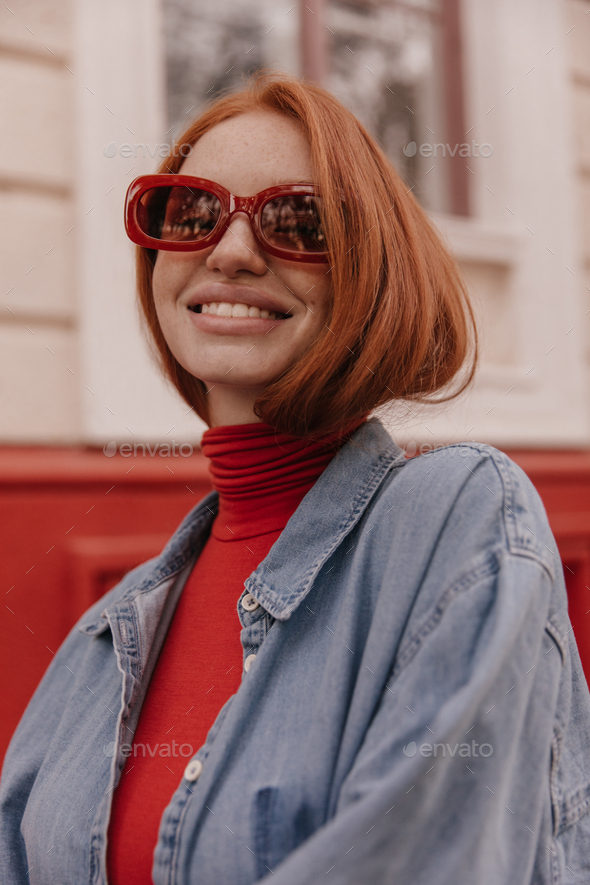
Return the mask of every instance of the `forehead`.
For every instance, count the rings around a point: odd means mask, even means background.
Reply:
[[[268,111],[255,111],[223,121],[204,134],[194,146],[191,154],[182,165],[181,173],[212,179],[238,195],[247,196],[278,183],[310,182],[314,180],[309,143],[299,123],[279,113]]]

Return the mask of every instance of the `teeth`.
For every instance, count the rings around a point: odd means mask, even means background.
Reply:
[[[212,302],[201,306],[201,312],[204,314],[210,314],[219,316],[234,317],[248,317],[277,319],[277,313],[242,303],[232,303],[222,302],[220,303]]]
[[[231,316],[236,317],[245,317],[249,316],[249,310],[248,305],[240,303],[235,303],[231,308]]]

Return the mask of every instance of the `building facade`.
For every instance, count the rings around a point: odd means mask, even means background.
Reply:
[[[264,63],[319,77],[371,127],[452,245],[469,284],[480,319],[483,347],[482,365],[471,393],[452,407],[430,414],[395,411],[390,426],[402,442],[475,438],[503,446],[580,447],[590,442],[590,400],[588,396],[590,219],[590,26],[588,0],[485,3],[479,0],[404,3],[391,0],[326,0],[314,11],[308,4],[223,2],[210,9],[181,0],[73,4],[18,0],[3,10],[0,37],[2,139],[0,149],[1,298],[0,317],[0,441],[19,444],[103,444],[114,439],[163,440],[169,431],[196,443],[203,428],[165,384],[151,362],[134,301],[132,249],[122,229],[122,203],[127,184],[135,175],[152,170],[209,96],[238,85],[242,75]],[[449,12],[460,40],[447,35]]]

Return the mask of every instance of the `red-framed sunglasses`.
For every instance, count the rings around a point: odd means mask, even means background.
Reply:
[[[236,211],[247,213],[256,239],[261,248],[273,256],[293,261],[327,263],[329,259],[321,223],[319,188],[310,184],[280,185],[268,188],[253,196],[243,197],[234,195],[217,183],[203,178],[177,174],[154,174],[137,177],[128,188],[125,209],[125,225],[127,234],[134,243],[147,249],[187,252],[208,248],[219,241]]]

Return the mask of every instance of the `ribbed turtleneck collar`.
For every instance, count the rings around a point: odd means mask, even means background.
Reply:
[[[368,416],[364,416],[348,426],[343,434],[332,433],[317,442],[279,433],[270,425],[265,423],[219,426],[204,431],[201,443],[202,452],[210,460],[209,469],[214,487],[219,494],[219,512],[213,523],[212,533],[215,538],[226,541],[247,539],[270,532],[282,530],[305,495],[314,484],[341,446]]]

